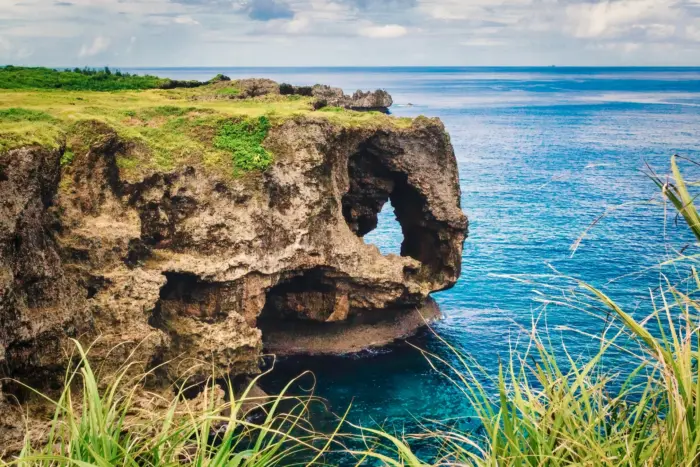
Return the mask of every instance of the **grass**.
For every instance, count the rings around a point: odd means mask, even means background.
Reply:
[[[55,400],[42,395],[55,409],[48,440],[40,446],[27,445],[11,465],[166,465],[180,464],[262,466],[289,465],[301,458],[320,466],[329,450],[344,451],[358,465],[411,466],[455,465],[466,466],[700,466],[700,275],[696,270],[699,257],[685,250],[673,264],[686,273],[678,285],[663,275],[660,288],[650,293],[651,314],[641,320],[599,290],[575,278],[565,278],[569,286],[554,298],[542,295],[545,307],[563,306],[594,314],[608,324],[603,334],[589,337],[599,342],[598,351],[588,358],[573,356],[554,345],[535,319],[526,348],[519,348],[503,361],[497,374],[490,374],[464,350],[452,347],[452,357],[424,353],[433,366],[456,384],[477,414],[481,428],[466,433],[439,423],[423,432],[398,434],[380,429],[352,426],[339,419],[338,431],[329,436],[315,433],[308,419],[311,400],[282,394],[265,401],[250,397],[251,387],[239,394],[224,377],[222,400],[218,384],[206,384],[198,405],[184,397],[191,388],[183,381],[168,393],[148,393],[142,385],[149,375],[131,376],[129,364],[115,377],[105,380],[90,367],[89,354],[76,343],[80,358],[67,374],[64,392]],[[278,96],[245,100],[196,98],[214,90],[204,87],[189,89],[98,92],[62,90],[5,90],[0,93],[0,151],[33,144],[57,148],[67,141],[61,164],[69,168],[83,151],[107,138],[106,127],[137,149],[117,155],[123,175],[141,175],[145,170],[170,170],[187,163],[232,176],[265,170],[275,159],[263,143],[274,126],[301,116],[347,126],[370,127],[389,124],[402,129],[412,121],[332,108],[313,113],[310,98]],[[690,189],[698,185],[684,181],[678,157],[671,160],[672,176],[668,179],[649,170],[649,176],[700,243],[700,218]],[[250,401],[267,406],[263,421],[255,424],[244,417]],[[415,441],[432,444],[437,455],[428,460],[412,450]],[[625,352],[624,366],[611,369],[604,363],[611,352]],[[155,405],[153,411],[140,408],[144,396]],[[551,291],[551,285],[532,282],[533,286]],[[218,436],[210,437],[214,425],[220,429]]]
[[[214,147],[230,152],[233,156],[233,164],[236,170],[245,171],[265,170],[272,164],[273,156],[262,145],[270,130],[270,122],[267,117],[263,116],[256,119],[246,119],[239,121],[224,121],[219,125],[217,134],[214,140]]]
[[[6,109],[0,109],[0,122],[10,122],[14,123],[19,122],[53,122],[57,120],[50,115],[44,112],[36,110],[20,108],[10,108]]]
[[[66,149],[63,154],[60,161],[62,167],[65,167],[70,165],[73,161],[75,157],[75,155],[72,150],[68,149]]]
[[[333,441],[332,437],[319,437],[310,427],[308,416],[312,404],[317,403],[312,397],[298,398],[282,394],[272,397],[251,395],[258,379],[254,379],[248,387],[236,390],[228,379],[221,385],[214,382],[219,376],[200,386],[182,382],[171,391],[150,393],[143,388],[143,382],[153,374],[134,372],[135,362],[127,362],[113,377],[104,378],[92,368],[87,351],[76,340],[77,360],[66,375],[65,389],[56,401],[37,393],[55,408],[45,444],[35,447],[28,442],[16,457],[1,465],[34,466],[171,466],[190,465],[257,467],[290,465],[291,459],[321,460]],[[186,394],[197,388],[201,391],[196,399],[187,399]],[[250,420],[255,413],[259,417],[256,422]]]
[[[343,454],[343,465],[371,465],[400,467],[459,466],[497,467],[510,466],[695,466],[700,464],[700,278],[695,266],[700,257],[682,252],[676,267],[689,266],[679,285],[664,276],[659,290],[649,292],[653,312],[640,321],[595,287],[574,278],[564,278],[569,284],[564,290],[518,277],[534,286],[548,288],[550,293],[541,295],[545,307],[563,306],[595,315],[606,324],[603,334],[587,336],[599,343],[597,352],[588,357],[573,356],[553,343],[535,316],[527,345],[515,349],[508,359],[503,360],[497,374],[490,373],[464,351],[442,342],[452,351],[449,357],[423,352],[434,368],[458,386],[476,414],[481,426],[467,433],[437,422],[423,432],[398,434],[379,428],[354,426],[339,418],[337,430],[328,436],[314,432],[306,417],[310,401],[281,395],[274,400],[293,399],[297,411],[280,413],[280,404],[274,405],[261,425],[246,422],[233,390],[228,387],[229,403],[219,408],[214,402],[212,385],[206,408],[192,408],[179,397],[165,403],[167,409],[151,413],[149,420],[129,429],[126,419],[140,386],[140,380],[125,381],[126,372],[102,392],[81,349],[81,364],[67,379],[81,378],[82,396],[74,399],[70,383],[56,404],[52,436],[46,445],[35,450],[28,446],[13,465],[175,465],[183,459],[198,465],[297,465],[298,455],[306,456],[303,465],[324,465],[327,453]],[[687,189],[698,185],[685,182],[675,156],[671,161],[673,180],[649,172],[649,176],[699,240],[700,226],[693,196]],[[266,127],[262,121],[241,121],[232,130],[257,141]],[[223,443],[210,443],[205,440],[214,422],[228,422]],[[437,454],[429,459],[420,457],[411,449],[415,442],[432,445]],[[612,351],[627,356],[615,369],[604,363]]]
[[[216,90],[216,94],[218,95],[229,96],[239,96],[241,92],[239,88],[233,87],[223,87],[225,88],[220,88]]]
[[[226,99],[237,96],[240,91],[234,82],[213,81],[201,86],[170,89],[153,89],[153,83],[141,86],[141,77],[94,71],[58,72],[50,69],[0,68],[0,152],[31,145],[58,148],[67,143],[68,151],[77,156],[80,148],[71,147],[73,143],[80,144],[73,129],[89,121],[100,122],[113,129],[132,151],[117,156],[124,179],[134,180],[157,171],[171,171],[189,165],[212,174],[232,178],[238,177],[245,173],[263,171],[273,163],[274,155],[264,149],[259,137],[250,138],[246,131],[241,131],[241,122],[253,122],[265,117],[268,131],[290,120],[302,118],[327,122],[344,127],[377,128],[385,127],[406,128],[412,124],[412,119],[399,119],[380,114],[355,112],[342,109],[320,112],[314,111],[312,97],[272,95],[247,99]],[[104,83],[120,83],[118,89],[103,93],[86,84],[95,80]],[[121,86],[130,79],[133,86]],[[71,156],[65,156],[67,168]],[[61,86],[53,86],[56,79]]]

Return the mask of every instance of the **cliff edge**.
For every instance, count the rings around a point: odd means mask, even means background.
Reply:
[[[3,375],[40,388],[60,385],[73,338],[93,345],[90,355],[108,369],[134,357],[148,368],[167,362],[162,376],[169,379],[210,374],[212,366],[234,375],[256,375],[264,348],[277,352],[355,351],[423,325],[417,309],[429,317],[437,313],[428,295],[453,286],[459,277],[467,222],[461,210],[457,166],[451,143],[440,120],[423,118],[397,123],[382,114],[373,124],[341,123],[320,112],[311,111],[271,121],[260,147],[273,158],[265,169],[223,174],[203,156],[182,157],[164,168],[156,159],[158,153],[126,130],[136,126],[146,132],[150,125],[169,125],[171,119],[132,122],[144,114],[121,116],[117,124],[93,119],[80,120],[49,144],[24,144],[0,152],[0,359]],[[377,227],[377,215],[390,200],[404,234],[401,256],[385,256],[361,238]],[[348,346],[320,346],[313,336],[338,333],[354,324],[360,328],[340,339]],[[220,141],[205,128],[196,127],[198,142]],[[187,107],[186,118],[195,119],[209,110]],[[21,391],[6,381],[5,390],[17,396]],[[371,328],[384,329],[379,337],[371,335]],[[240,122],[239,117],[223,116],[224,121]]]

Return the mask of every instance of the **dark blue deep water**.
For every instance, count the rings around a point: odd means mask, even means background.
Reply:
[[[448,341],[464,349],[495,375],[499,357],[507,358],[511,346],[523,335],[518,325],[528,327],[539,310],[534,287],[502,276],[515,274],[543,278],[553,272],[550,267],[598,286],[630,311],[643,315],[648,311],[649,290],[659,285],[658,263],[676,255],[671,248],[680,248],[691,238],[665,214],[656,186],[642,173],[646,162],[661,173],[667,173],[671,154],[700,158],[700,68],[574,69],[561,68],[387,69],[150,69],[150,73],[180,78],[207,79],[221,72],[233,77],[262,76],[297,84],[328,83],[350,90],[385,87],[395,98],[394,115],[403,116],[423,115],[441,117],[451,135],[459,164],[463,207],[470,219],[470,236],[465,246],[463,276],[455,288],[436,296],[446,317],[434,329]],[[444,420],[469,416],[470,410],[461,394],[443,377],[432,371],[418,351],[400,345],[360,357],[297,359],[280,362],[275,378],[278,383],[309,368],[317,374],[316,394],[328,399],[333,410],[341,413],[352,402],[351,420],[367,423],[389,421],[396,424],[415,425],[414,417]],[[564,327],[593,334],[600,334],[604,323],[592,316],[565,308],[550,308],[540,325],[547,326],[551,338],[564,343],[572,355],[584,355],[596,341]],[[366,238],[387,252],[398,252],[402,234],[388,205],[378,229]],[[450,353],[433,335],[419,336],[417,344],[442,356]],[[573,258],[570,247],[597,217],[618,205],[587,234]]]

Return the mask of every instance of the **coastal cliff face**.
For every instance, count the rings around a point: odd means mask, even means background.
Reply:
[[[263,174],[225,181],[188,167],[167,173],[154,172],[136,180],[122,178],[117,162],[119,154],[134,150],[106,125],[93,122],[91,131],[100,135],[74,155],[71,166],[62,169],[60,162],[64,149],[20,148],[0,155],[0,192],[1,204],[0,257],[0,357],[8,375],[39,384],[56,378],[62,370],[70,338],[99,338],[92,351],[93,357],[118,366],[133,352],[149,365],[174,360],[167,368],[174,379],[202,364],[205,372],[212,364],[232,374],[255,374],[263,347],[261,323],[338,323],[382,316],[423,306],[431,292],[451,287],[458,279],[467,222],[460,209],[456,162],[449,140],[440,121],[421,118],[405,129],[343,128],[318,119],[298,118],[272,129],[264,145],[276,155],[276,162]],[[385,256],[360,238],[376,227],[378,213],[390,199],[403,230],[402,256]]]
[[[163,162],[130,129],[146,132],[194,121],[197,125],[185,128],[198,138],[187,148],[212,147],[214,131],[241,132],[256,132],[238,117],[216,116],[216,128],[196,119],[213,114],[219,100],[202,101],[212,108],[160,107],[109,116],[108,120],[81,119],[49,144],[20,144],[0,151],[0,378],[0,409],[9,414],[11,400],[25,401],[30,394],[21,384],[44,390],[60,389],[76,340],[90,346],[90,357],[106,374],[131,360],[141,363],[140,369],[158,368],[157,380],[165,383],[186,378],[201,381],[213,372],[241,376],[258,374],[262,354],[355,352],[409,334],[440,313],[429,294],[451,287],[459,279],[467,221],[461,210],[456,158],[442,123],[436,119],[397,120],[383,115],[338,114],[309,111],[278,119],[266,129],[263,144],[249,154],[275,159],[265,168],[231,174],[221,172],[220,151],[201,155],[183,150],[181,160]],[[377,215],[390,200],[403,231],[402,256],[384,255],[362,238],[377,227]],[[0,422],[0,438],[21,446],[23,427],[21,413],[16,408]],[[277,95],[255,105],[314,105]],[[0,140],[15,145],[0,129]],[[93,99],[123,99],[118,95]],[[227,126],[228,117],[240,127]],[[59,120],[45,116],[51,126]]]

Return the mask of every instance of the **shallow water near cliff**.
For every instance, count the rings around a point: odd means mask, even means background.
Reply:
[[[462,279],[454,289],[435,295],[446,318],[435,326],[436,333],[468,352],[495,375],[499,357],[506,358],[514,341],[522,337],[518,324],[529,328],[535,307],[533,287],[501,276],[514,274],[537,275],[552,274],[550,266],[602,288],[628,310],[644,313],[649,289],[659,285],[659,270],[648,269],[673,254],[668,246],[681,248],[689,238],[684,228],[664,221],[663,205],[646,203],[658,194],[658,189],[642,172],[646,162],[664,174],[673,153],[700,158],[700,68],[652,69],[481,68],[477,69],[253,69],[189,69],[125,70],[184,79],[208,79],[220,72],[232,77],[259,76],[296,84],[328,83],[352,91],[358,88],[386,88],[393,96],[396,104],[391,113],[400,116],[428,115],[442,118],[451,135],[459,163],[463,207],[470,219],[470,236],[465,245]],[[342,413],[352,403],[351,420],[365,423],[384,422],[416,426],[415,418],[467,420],[471,408],[448,380],[433,371],[419,352],[407,345],[396,345],[382,350],[349,357],[290,358],[277,363],[277,371],[266,383],[273,390],[306,369],[316,374],[316,394],[329,400],[332,410]],[[565,326],[596,335],[604,328],[601,320],[559,307],[546,313],[546,324],[553,339],[563,341],[572,355],[582,355],[595,348],[595,340],[561,328]],[[389,205],[382,214],[379,228],[365,238],[388,253],[398,253],[402,234]],[[429,332],[416,337],[415,344],[442,356],[450,351]],[[570,248],[587,227],[609,207],[627,205],[610,213],[590,231],[573,257]]]

